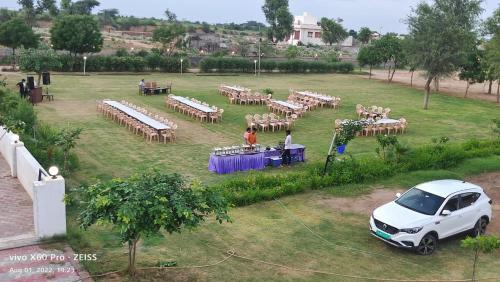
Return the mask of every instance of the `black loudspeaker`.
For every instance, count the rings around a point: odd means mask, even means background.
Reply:
[[[28,76],[27,79],[27,83],[29,90],[31,90],[35,88],[35,86],[34,77],[32,76]]]
[[[49,85],[51,84],[50,79],[50,73],[48,72],[43,72],[42,75],[42,79],[43,85]]]

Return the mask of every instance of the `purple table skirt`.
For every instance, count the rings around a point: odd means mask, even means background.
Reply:
[[[229,174],[240,171],[261,170],[265,168],[265,153],[261,153],[244,155],[224,156],[216,156],[212,154],[210,158],[208,167],[209,171],[215,172],[218,174]]]

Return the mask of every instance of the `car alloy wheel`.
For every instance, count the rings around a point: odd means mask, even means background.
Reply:
[[[486,219],[482,218],[478,220],[474,228],[473,235],[475,237],[485,234],[488,223]]]
[[[418,253],[422,255],[430,255],[434,252],[437,247],[437,238],[430,234],[426,234],[422,239],[420,243],[417,248]]]

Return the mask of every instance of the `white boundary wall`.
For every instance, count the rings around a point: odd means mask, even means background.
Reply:
[[[66,218],[64,198],[65,192],[65,179],[59,176],[55,178],[43,176],[40,182],[38,179],[40,170],[46,175],[48,175],[38,162],[24,146],[22,142],[18,141],[15,135],[10,132],[6,132],[4,128],[0,126],[0,152],[8,164],[11,169],[11,175],[18,178],[19,181],[33,201],[33,212],[36,237],[43,238],[66,234]]]

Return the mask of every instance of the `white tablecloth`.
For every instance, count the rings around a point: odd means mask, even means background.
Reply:
[[[242,88],[241,88],[234,86],[224,86],[224,88],[225,88],[233,90],[240,92],[246,91]]]
[[[315,98],[330,102],[334,100],[332,99],[334,98],[326,96],[318,94],[311,93],[307,92],[297,92],[298,94]]]
[[[132,117],[141,122],[157,130],[163,130],[170,129],[170,127],[150,117],[131,108],[116,101],[112,101],[108,100],[103,102],[109,105]]]
[[[284,101],[275,101],[273,102],[283,106],[287,107],[293,110],[299,110],[303,108],[302,106],[298,106]]]
[[[375,122],[374,124],[396,124],[401,122],[398,120],[393,119],[389,119],[385,118],[387,119],[381,119]]]
[[[217,111],[213,109],[204,105],[197,103],[183,97],[177,96],[171,96],[171,98],[182,103],[187,105],[191,107],[206,113],[214,113]]]

